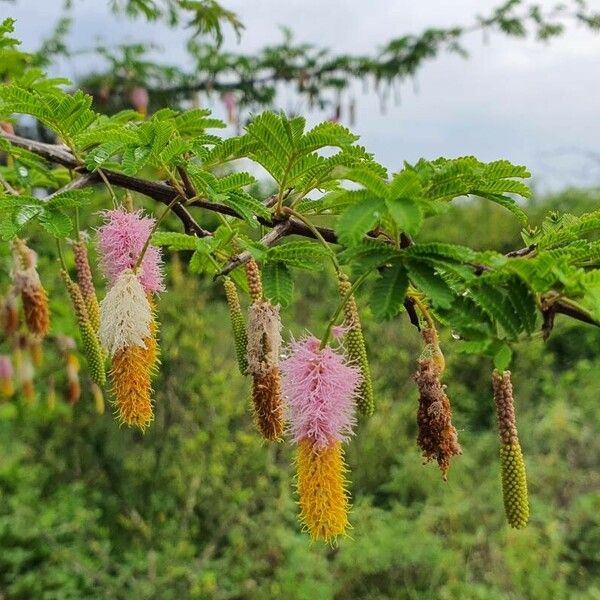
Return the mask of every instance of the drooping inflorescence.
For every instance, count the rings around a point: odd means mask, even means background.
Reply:
[[[520,529],[526,527],[529,519],[529,509],[526,470],[517,431],[511,377],[511,372],[507,370],[501,373],[496,370],[493,373],[492,380],[499,432],[502,446],[500,450],[502,481],[503,499],[506,516],[511,527]]]
[[[0,393],[3,398],[10,398],[14,393],[13,368],[10,356],[6,355],[0,355]]]
[[[155,219],[143,216],[142,211],[132,212],[120,208],[103,212],[106,223],[98,229],[98,246],[100,257],[100,266],[109,284],[113,286],[122,272],[135,266],[155,224]],[[146,291],[154,293],[163,291],[164,287],[161,267],[162,263],[160,249],[154,246],[148,246],[139,267],[138,275],[140,283]]]
[[[247,348],[247,336],[246,323],[241,308],[239,298],[235,284],[229,277],[225,277],[223,283],[230,315],[237,361],[239,370],[241,374],[246,375],[248,371]]]
[[[349,497],[345,485],[345,470],[342,445],[351,436],[355,418],[354,413],[355,397],[362,377],[357,366],[352,365],[340,354],[330,347],[321,348],[319,340],[310,336],[299,341],[291,342],[287,357],[281,363],[284,393],[287,401],[293,439],[298,444],[297,463],[297,486],[301,508],[300,519],[313,539],[332,541],[346,531],[348,524]]]
[[[418,369],[415,375],[415,380],[419,389],[419,407],[417,416],[418,430],[417,442],[422,451],[425,462],[436,460],[442,472],[442,476],[446,481],[451,458],[456,455],[460,455],[462,451],[458,441],[457,432],[451,421],[452,412],[449,399],[440,379],[443,368],[443,356],[440,350],[435,329],[429,327],[422,330],[422,335],[426,345],[425,352],[418,362]]]
[[[18,292],[14,286],[10,288],[10,289],[0,305],[0,326],[7,337],[13,336],[17,331],[19,327],[19,316],[16,296]]]
[[[37,269],[37,257],[34,251],[27,247],[23,240],[17,239],[13,243],[13,256],[14,260],[13,281],[15,289],[21,296],[26,325],[31,333],[43,337],[48,333],[50,326],[50,318],[47,294],[41,283]]]
[[[84,298],[80,286],[71,279],[66,271],[62,270],[61,276],[66,286],[75,314],[80,334],[83,344],[83,349],[93,381],[100,386],[104,385],[106,381],[104,358],[97,334],[92,324]]]
[[[281,348],[281,324],[278,307],[263,299],[259,267],[253,259],[246,264],[246,271],[252,303],[249,308],[246,335],[246,360],[248,367],[248,373],[253,377],[252,390],[253,409],[257,425],[264,438],[271,442],[281,439],[284,429],[284,417],[281,393],[279,361]]]
[[[93,281],[92,274],[89,263],[87,247],[83,240],[78,240],[73,243],[73,252],[75,259],[75,265],[77,277],[77,281],[85,304],[89,321],[94,331],[98,332],[99,326],[99,306]]]
[[[351,291],[351,284],[345,274],[340,273],[338,277],[338,285],[342,299],[350,294],[344,308],[345,349],[350,361],[359,366],[362,377],[359,392],[357,396],[357,404],[359,412],[367,416],[371,416],[375,409],[371,374],[362,327],[355,298]]]
[[[100,304],[100,325],[99,336],[103,347],[110,355],[112,362],[112,387],[115,398],[119,420],[123,423],[145,429],[150,423],[153,417],[151,394],[151,367],[149,363],[152,311],[145,292],[135,273],[128,268],[121,274]]]
[[[144,430],[153,419],[153,411],[151,393],[151,377],[158,362],[157,327],[152,294],[164,290],[161,269],[161,258],[159,249],[147,244],[156,220],[142,216],[141,212],[128,212],[122,208],[103,213],[108,222],[98,230],[101,267],[111,287],[100,304],[100,322],[99,335],[102,345],[110,355],[112,364],[111,374],[112,386],[119,421],[130,426],[136,426]]]

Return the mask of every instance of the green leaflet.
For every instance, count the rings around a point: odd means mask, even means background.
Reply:
[[[274,304],[278,304],[285,308],[291,303],[293,292],[293,281],[288,268],[284,263],[276,261],[269,261],[264,264],[262,268],[262,281],[264,294],[269,301]]]
[[[402,264],[398,263],[388,268],[384,269],[382,275],[375,283],[372,289],[371,298],[371,305],[375,318],[379,320],[390,319],[397,315],[403,308],[403,303],[409,283],[406,269]]]
[[[299,240],[285,243],[272,247],[267,250],[267,260],[282,262],[289,266],[310,270],[321,270],[324,266],[329,254],[325,248],[317,242],[313,242],[306,240]]]
[[[197,247],[197,237],[176,232],[162,232],[158,231],[153,234],[151,239],[151,243],[156,246],[165,246],[172,250],[195,250]]]
[[[414,259],[406,260],[406,265],[408,269],[409,277],[414,286],[422,292],[431,300],[433,304],[442,308],[448,308],[454,299],[454,293],[450,287],[436,271],[436,270],[424,261]]]
[[[399,197],[395,198],[390,198],[386,200],[386,205],[389,213],[400,230],[411,235],[416,235],[420,229],[422,225],[424,217],[422,208],[418,200],[408,197]]]
[[[352,246],[358,244],[367,233],[377,224],[384,214],[385,208],[385,202],[379,198],[370,198],[350,206],[344,210],[337,222],[336,227],[336,232],[341,243],[345,245]]]

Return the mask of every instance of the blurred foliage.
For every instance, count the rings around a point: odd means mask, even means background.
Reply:
[[[116,427],[109,410],[98,416],[86,384],[82,399],[72,407],[60,400],[52,411],[47,405],[46,374],[55,373],[58,391],[62,390],[63,359],[48,344],[33,405],[18,396],[0,403],[0,596],[3,600],[132,599],[291,599],[331,599],[600,600],[600,452],[598,391],[600,330],[558,320],[549,342],[535,341],[515,348],[514,379],[521,438],[529,473],[533,520],[525,531],[510,531],[504,519],[488,359],[458,354],[450,335],[443,340],[449,371],[445,374],[464,453],[452,466],[448,483],[443,483],[435,466],[423,466],[415,443],[417,392],[411,378],[422,343],[405,317],[384,327],[364,318],[378,402],[375,417],[361,424],[348,453],[354,504],[351,535],[334,548],[309,543],[297,524],[290,446],[266,446],[254,430],[249,413],[247,382],[238,374],[222,288],[182,271],[186,256],[181,257],[169,256],[169,289],[160,299],[162,366],[156,385],[156,421],[145,435]],[[495,245],[499,251],[519,243],[513,220],[502,209],[483,219],[477,202],[455,207],[428,223],[432,235],[456,242],[468,229],[473,247]],[[335,301],[334,281],[324,275],[301,278],[283,320],[293,323],[293,334],[322,326]],[[46,236],[31,241],[39,250],[57,329],[71,327],[53,250]],[[532,204],[532,217],[555,206],[579,214],[597,203],[598,192],[570,191]]]

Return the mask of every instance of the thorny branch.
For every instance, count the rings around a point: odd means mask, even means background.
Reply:
[[[75,157],[66,146],[44,143],[4,132],[0,132],[11,144],[29,151],[50,161],[76,171],[82,176],[75,180],[61,191],[78,188],[97,183],[100,177],[97,173],[89,170]],[[190,213],[187,207],[196,206],[214,212],[239,218],[238,214],[230,207],[204,199],[194,198],[195,192],[183,168],[179,172],[185,191],[194,199],[184,204],[180,202],[173,203],[172,210],[182,223],[186,233],[200,237],[212,236],[211,232],[201,227]],[[165,182],[148,180],[128,175],[115,171],[103,169],[103,173],[109,183],[128,190],[140,193],[167,206],[171,204],[178,194],[174,187]],[[284,236],[297,235],[312,238],[316,237],[310,227],[293,217],[268,219],[258,216],[257,221],[272,230],[260,241],[265,245],[271,245]],[[543,312],[545,316],[544,332],[547,337],[553,323],[555,314],[562,314],[586,323],[600,326],[586,311],[561,299],[552,299]],[[250,257],[249,252],[242,252],[232,258],[218,275],[224,275],[248,261]],[[315,226],[320,235],[326,242],[337,244],[337,236],[333,230],[325,227]],[[535,244],[506,254],[508,258],[528,257],[536,251]],[[418,319],[411,301],[407,298],[405,305],[411,322],[418,327]],[[414,243],[408,235],[402,233],[400,245],[403,249]],[[472,266],[478,275],[489,269],[486,265],[473,264]],[[371,232],[367,235],[376,236],[376,232]],[[268,198],[265,205],[271,204]]]

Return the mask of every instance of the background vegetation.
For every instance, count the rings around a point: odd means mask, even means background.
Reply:
[[[81,401],[72,407],[62,401],[49,410],[42,375],[33,405],[17,397],[0,405],[0,593],[8,600],[92,598],[205,599],[335,598],[588,599],[600,598],[600,476],[598,472],[600,408],[597,401],[600,334],[595,328],[560,322],[546,345],[540,340],[518,347],[513,370],[521,437],[529,473],[533,520],[525,531],[511,531],[505,523],[501,499],[497,441],[487,360],[456,354],[451,338],[443,343],[450,369],[446,377],[464,450],[444,484],[435,465],[422,466],[415,442],[417,394],[411,377],[420,348],[420,337],[405,318],[384,328],[365,317],[378,404],[376,415],[361,426],[350,448],[354,530],[335,548],[310,544],[297,526],[291,449],[285,444],[267,447],[255,432],[249,415],[247,383],[238,375],[222,291],[210,282],[184,272],[184,261],[169,264],[169,290],[160,300],[162,368],[156,383],[156,421],[145,435],[116,427],[110,410],[98,416],[86,384]],[[516,247],[518,232],[503,209],[483,223],[478,202],[452,208],[431,223],[432,233],[454,242],[471,230],[473,246],[494,243],[498,249]],[[297,287],[297,298],[283,316],[296,333],[323,325],[330,309],[322,299],[336,296],[327,280],[310,276]],[[56,323],[70,318],[52,247],[42,237],[31,242],[40,249]],[[534,220],[548,209],[569,206],[575,213],[590,209],[600,199],[600,192],[570,190],[532,203]],[[48,350],[42,370],[55,373],[60,393],[65,365]]]

